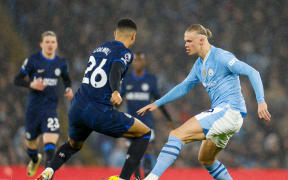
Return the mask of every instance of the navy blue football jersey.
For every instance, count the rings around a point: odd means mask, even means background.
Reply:
[[[142,122],[148,126],[148,127],[153,128],[153,119],[152,114],[151,112],[147,112],[143,117],[138,115],[136,112],[141,108],[151,103],[152,99],[155,99],[155,97],[160,97],[159,92],[157,86],[157,80],[155,76],[147,72],[145,72],[143,76],[139,77],[135,76],[133,72],[129,72],[123,80],[122,82],[121,89],[121,96],[126,98],[127,104],[128,113],[142,121]]]
[[[26,59],[23,64],[21,68],[22,72],[29,76],[30,80],[31,81],[41,76],[46,86],[46,87],[43,91],[39,91],[30,89],[30,95],[28,103],[28,109],[31,108],[36,109],[45,107],[45,109],[51,109],[57,108],[58,98],[58,81],[61,76],[68,76],[68,69],[66,60],[63,59],[57,56],[54,57],[54,59],[48,59],[43,56],[41,50]]]
[[[104,104],[112,107],[110,100],[112,92],[109,82],[109,77],[112,63],[117,62],[121,62],[126,70],[123,73],[121,78],[123,78],[127,71],[134,57],[132,52],[124,46],[124,44],[118,41],[114,41],[110,42],[106,42],[94,50],[91,54],[89,60],[81,85],[74,98],[77,102],[77,104],[81,106],[94,105],[98,103]]]

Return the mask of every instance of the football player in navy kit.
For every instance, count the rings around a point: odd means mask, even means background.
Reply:
[[[39,136],[43,133],[43,139],[44,149],[46,156],[46,167],[53,156],[55,151],[55,146],[59,137],[59,130],[60,126],[57,115],[58,93],[57,94],[58,86],[58,79],[61,77],[66,88],[64,96],[71,100],[73,96],[73,93],[71,87],[71,81],[68,72],[67,63],[65,59],[63,59],[56,55],[56,50],[58,45],[56,34],[52,31],[47,31],[41,34],[41,40],[40,44],[41,50],[27,58],[24,62],[19,73],[16,76],[14,80],[15,85],[30,88],[30,96],[27,105],[25,123],[25,131],[27,150],[28,155],[31,159],[27,168],[27,176],[33,176],[36,172],[37,168],[41,162],[42,156],[37,150],[39,142]],[[24,79],[28,74],[29,80]]]
[[[137,118],[150,128],[152,129],[152,135],[150,141],[154,140],[154,135],[153,131],[154,127],[154,119],[151,112],[146,113],[145,116],[139,116],[136,112],[141,108],[149,104],[154,100],[160,98],[160,94],[158,90],[157,82],[157,78],[152,74],[146,71],[146,54],[142,52],[137,52],[133,61],[132,65],[133,71],[128,73],[123,80],[121,86],[121,96],[124,97],[127,103],[127,110],[129,114]],[[149,146],[143,158],[144,160],[144,176],[148,175],[152,168],[152,164],[151,147]],[[172,128],[173,124],[172,120],[170,116],[163,105],[160,109],[164,115],[169,122],[169,127]],[[135,177],[141,180],[140,171],[138,167],[135,172]]]
[[[114,33],[115,41],[107,42],[99,46],[91,53],[87,67],[81,85],[72,101],[72,104],[69,113],[69,140],[59,148],[53,158],[49,167],[44,170],[38,177],[39,180],[49,180],[58,169],[74,154],[80,150],[84,142],[91,132],[95,131],[115,138],[124,137],[132,139],[132,146],[128,150],[128,154],[126,160],[119,177],[114,176],[110,179],[128,180],[138,165],[149,143],[151,132],[150,128],[136,118],[126,113],[120,112],[114,109],[112,105],[117,105],[121,104],[122,100],[120,93],[120,82],[126,73],[133,59],[133,54],[129,48],[134,44],[137,28],[135,23],[129,19],[121,19],[118,23]]]

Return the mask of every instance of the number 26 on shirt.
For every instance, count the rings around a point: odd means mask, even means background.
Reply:
[[[94,56],[90,56],[89,61],[89,63],[91,63],[87,68],[85,72],[84,77],[82,81],[82,83],[89,84],[89,83],[95,88],[100,88],[104,86],[107,82],[107,75],[103,69],[102,68],[105,64],[107,60],[108,59],[103,59],[99,66],[96,68],[95,68],[90,77],[86,77],[88,72],[89,72],[93,69],[96,64],[96,60],[95,60]],[[96,81],[96,76],[99,75],[101,76],[101,80],[100,81]]]

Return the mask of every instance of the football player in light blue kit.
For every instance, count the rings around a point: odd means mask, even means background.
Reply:
[[[248,76],[254,90],[258,104],[258,116],[269,123],[271,116],[267,109],[267,105],[264,99],[264,92],[260,74],[255,69],[243,62],[238,60],[232,53],[213,46],[208,42],[208,38],[212,36],[211,31],[198,24],[194,24],[187,29],[184,35],[185,45],[186,51],[188,55],[192,55],[196,54],[199,56],[186,79],[157,101],[142,108],[137,113],[143,115],[148,111],[152,111],[162,105],[175,100],[186,94],[198,83],[202,83],[209,95],[212,105],[212,109],[201,113],[191,118],[178,128],[171,131],[167,142],[162,149],[158,157],[156,165],[151,172],[144,180],[157,180],[163,173],[175,160],[178,156],[183,145],[195,141],[202,141],[198,157],[199,162],[206,168],[211,176],[217,180],[231,180],[232,178],[223,164],[216,159],[217,155],[227,144],[232,135],[240,130],[243,122],[243,118],[247,113],[244,99],[242,95],[241,90],[239,75],[243,75]]]

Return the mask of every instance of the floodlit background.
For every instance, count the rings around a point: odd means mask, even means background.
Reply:
[[[28,89],[13,86],[13,78],[19,71],[21,65],[26,57],[39,50],[40,35],[43,31],[52,30],[57,33],[59,46],[58,55],[66,58],[68,62],[73,85],[74,92],[78,89],[90,54],[101,43],[112,40],[116,22],[123,17],[130,17],[136,21],[138,28],[136,42],[132,50],[146,52],[148,59],[148,70],[158,76],[158,85],[163,95],[186,77],[196,58],[185,54],[183,34],[187,27],[193,24],[200,23],[213,32],[213,38],[209,41],[214,45],[234,53],[238,59],[246,62],[254,67],[260,72],[265,89],[265,97],[272,115],[272,120],[269,126],[257,117],[257,105],[253,89],[247,77],[241,77],[242,91],[246,101],[248,113],[240,132],[233,137],[225,150],[220,154],[219,158],[228,168],[288,168],[288,162],[288,92],[288,0],[260,0],[256,1],[248,0],[180,0],[176,1],[170,0],[163,1],[157,0],[82,0],[0,0],[0,165],[26,165],[28,160],[23,143],[25,108],[28,97]],[[104,136],[94,133],[87,141],[82,151],[75,156],[68,164],[73,165],[121,166],[124,161],[127,147],[124,139],[115,140]],[[178,126],[190,117],[210,108],[209,97],[200,83],[188,95],[168,105],[167,108]],[[173,167],[201,167],[196,158],[201,143],[192,143],[184,146],[180,156],[175,163]],[[166,121],[160,112],[154,112],[156,139],[154,144],[156,157],[167,138],[168,134]],[[63,98],[63,87],[58,91],[61,97],[58,110],[61,127],[61,145],[67,138],[67,112],[69,108],[69,102]]]

